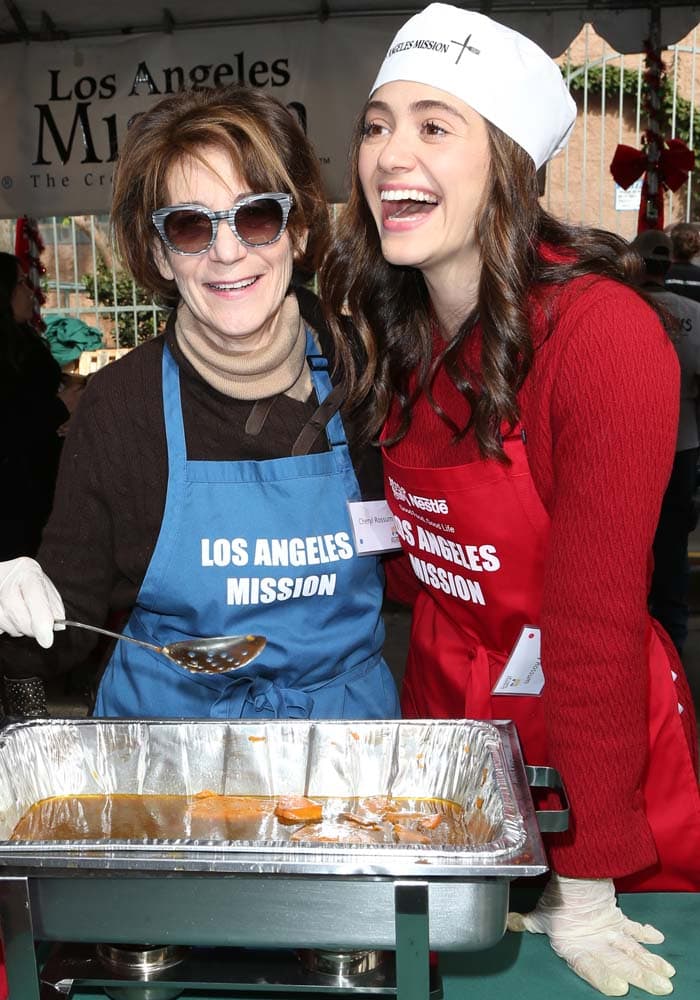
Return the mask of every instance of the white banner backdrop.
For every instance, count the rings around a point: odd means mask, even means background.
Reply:
[[[10,45],[3,47],[0,74],[0,114],[4,137],[0,152],[0,217],[65,215],[108,212],[112,172],[120,144],[131,118],[178,89],[240,82],[264,88],[297,112],[321,160],[329,200],[342,200],[346,174],[347,146],[353,122],[361,109],[387,46],[403,19],[391,17],[362,21],[251,26],[165,35],[146,34],[122,39],[94,39],[45,45]]]
[[[386,49],[406,16],[386,15],[224,26],[162,33],[153,32],[49,42],[15,43],[0,46],[0,120],[4,129],[0,151],[0,218],[100,213],[108,212],[112,171],[129,120],[161,98],[180,89],[238,82],[265,88],[297,111],[320,158],[329,200],[343,200],[346,178],[346,151],[352,125],[362,107]],[[585,9],[529,13],[517,10],[498,14],[498,19],[533,38],[554,57],[562,53],[587,19],[620,51],[639,52],[648,32],[649,10],[642,7],[633,11],[592,12]],[[661,10],[661,42],[666,46],[681,39],[699,20],[700,6]],[[89,7],[93,19],[98,8],[94,4]]]

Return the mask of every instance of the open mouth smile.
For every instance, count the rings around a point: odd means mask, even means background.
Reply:
[[[438,197],[431,192],[413,188],[389,188],[379,190],[382,212],[382,220],[385,228],[392,229],[406,228],[405,224],[413,224],[421,222],[432,212],[439,202]]]
[[[206,282],[206,287],[216,292],[230,292],[239,291],[251,287],[259,280],[259,276],[248,277],[232,282]]]

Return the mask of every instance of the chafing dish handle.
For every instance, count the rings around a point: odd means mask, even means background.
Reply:
[[[563,832],[567,830],[569,825],[570,808],[568,798],[561,777],[555,768],[543,766],[533,766],[525,765],[526,776],[530,787],[556,789],[563,803],[563,808],[555,810],[536,810],[535,814],[540,832],[544,833]]]

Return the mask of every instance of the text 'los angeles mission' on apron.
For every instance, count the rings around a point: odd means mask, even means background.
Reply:
[[[491,694],[505,668],[531,636],[540,619],[544,558],[550,523],[531,476],[522,429],[518,427],[502,442],[511,465],[484,460],[453,467],[416,468],[399,465],[384,448],[385,490],[401,541],[421,586],[414,608],[409,654],[402,694],[402,709],[405,717],[437,718],[511,719],[516,723],[525,758],[530,764],[549,764],[541,697]],[[644,781],[645,812],[656,843],[659,865],[655,868],[620,881],[625,891],[700,890],[700,795],[687,741],[680,720],[674,672],[651,620],[648,631],[649,762]]]
[[[95,716],[115,717],[202,718],[397,718],[400,710],[393,678],[381,655],[385,632],[380,613],[384,578],[377,557],[356,555],[347,503],[361,498],[340,415],[336,411],[326,427],[330,451],[263,461],[208,462],[187,460],[178,368],[166,345],[163,356],[163,394],[169,470],[166,503],[159,538],[124,633],[158,645],[193,637],[254,633],[267,637],[266,649],[252,664],[223,675],[194,675],[157,653],[118,641],[99,687]],[[332,389],[325,358],[321,357],[308,329],[306,351],[319,406]]]

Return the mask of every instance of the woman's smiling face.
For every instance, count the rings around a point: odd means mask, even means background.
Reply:
[[[419,268],[429,282],[437,284],[479,267],[479,250],[474,226],[489,182],[490,153],[487,126],[484,118],[462,101],[432,86],[405,81],[394,81],[377,89],[367,107],[358,164],[359,178],[380,237],[383,255],[392,264]]]
[[[239,241],[226,221],[219,222],[216,240],[206,252],[192,256],[174,253],[158,241],[156,255],[160,272],[166,279],[175,281],[182,301],[180,307],[187,309],[203,334],[228,351],[245,352],[268,344],[290,283],[293,265],[293,249],[289,234],[286,230],[276,243],[258,247],[245,246]],[[169,205],[195,203],[216,211],[230,209],[241,195],[253,193],[245,179],[236,174],[227,153],[215,148],[202,149],[202,161],[189,158],[180,161],[172,167],[167,180]]]

